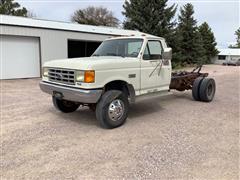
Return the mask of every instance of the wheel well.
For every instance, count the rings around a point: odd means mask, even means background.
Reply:
[[[108,83],[104,86],[104,90],[106,91],[113,90],[119,90],[125,93],[129,98],[131,103],[134,103],[135,101],[135,92],[134,88],[132,84],[128,84],[127,82],[119,80],[115,80],[117,81],[113,81]]]
[[[104,88],[106,90],[104,91],[115,90],[119,90],[125,93],[129,96],[129,93],[127,85],[128,85],[125,81],[117,80],[115,81],[113,81],[106,84]]]

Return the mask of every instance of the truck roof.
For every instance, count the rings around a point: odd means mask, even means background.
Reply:
[[[137,38],[146,39],[144,38],[151,39],[158,39],[165,40],[164,38],[152,35],[146,33],[142,33],[138,32],[139,33],[127,35],[123,35],[114,37],[110,37],[109,39],[118,39],[127,38],[125,39],[130,38],[134,38],[132,39]]]

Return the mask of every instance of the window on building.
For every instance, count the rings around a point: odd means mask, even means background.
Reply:
[[[219,55],[218,58],[220,60],[226,60],[226,56],[224,55]]]

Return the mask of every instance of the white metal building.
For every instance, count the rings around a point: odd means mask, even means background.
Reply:
[[[238,60],[239,58],[240,60],[240,49],[238,48],[229,48],[227,49],[218,49],[220,53],[215,57],[212,60],[213,63],[217,64],[221,64],[229,62],[234,62]]]
[[[77,24],[43,20],[33,19],[29,18],[0,15],[0,68],[0,79],[26,78],[39,77],[41,76],[41,65],[45,62],[50,60],[57,59],[80,57],[90,56],[103,40],[112,36],[127,35],[139,33],[139,32],[128,30],[124,30],[116,28],[103,27],[99,26],[81,25]]]

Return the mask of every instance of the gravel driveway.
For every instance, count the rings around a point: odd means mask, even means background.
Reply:
[[[212,103],[197,102],[192,100],[191,91],[181,93],[175,92],[171,95],[152,100],[148,100],[131,106],[129,117],[126,124],[118,129],[106,130],[100,128],[95,118],[95,114],[86,108],[80,109],[76,112],[69,114],[60,113],[53,107],[50,96],[41,92],[38,87],[39,79],[6,80],[1,82],[2,101],[1,108],[1,139],[2,143],[1,174],[3,179],[122,179],[224,179],[239,179],[239,122],[240,114],[239,110],[240,76],[240,67],[235,67],[210,65],[203,68],[203,72],[209,72],[211,76],[215,78],[217,85],[216,97]]]

